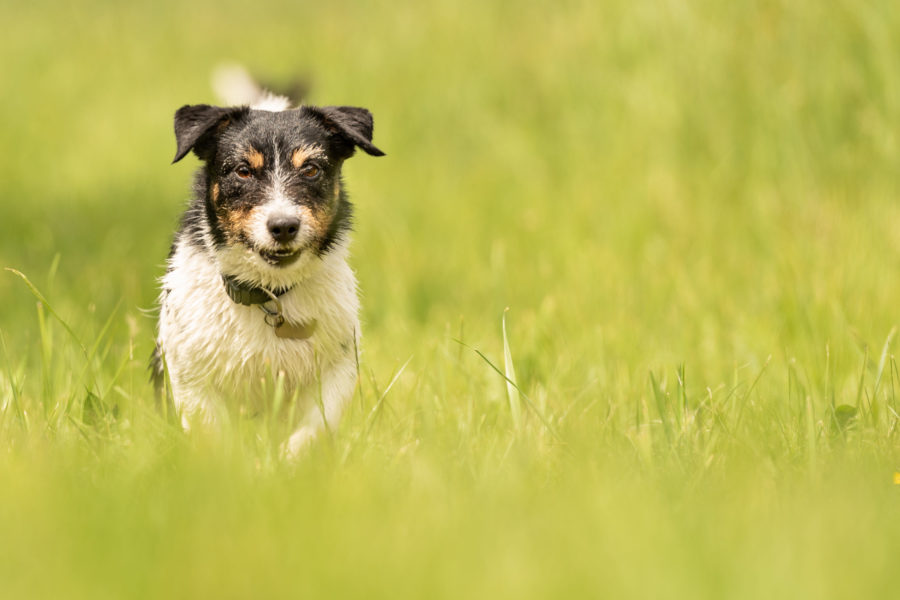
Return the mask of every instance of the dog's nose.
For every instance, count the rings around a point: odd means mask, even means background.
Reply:
[[[267,227],[274,240],[280,243],[285,244],[291,242],[296,237],[300,227],[300,219],[296,217],[279,215],[270,217],[267,222]]]

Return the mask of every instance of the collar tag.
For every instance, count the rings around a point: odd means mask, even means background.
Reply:
[[[300,323],[283,322],[281,325],[274,328],[275,335],[280,338],[285,339],[304,340],[310,338],[317,328],[318,322],[314,319],[308,322]]]

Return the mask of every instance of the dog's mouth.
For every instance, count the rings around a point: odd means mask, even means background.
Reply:
[[[273,266],[280,267],[284,267],[294,263],[301,256],[301,250],[292,250],[286,249],[282,250],[270,251],[259,249],[258,253],[264,261]]]

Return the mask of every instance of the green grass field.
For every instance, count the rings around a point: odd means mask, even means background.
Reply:
[[[0,598],[888,598],[899,594],[900,520],[900,339],[900,7],[888,1],[453,2],[199,3],[36,2],[0,4],[0,182],[0,266],[19,270],[0,272]],[[153,395],[145,367],[153,344],[156,285],[197,159],[173,165],[172,112],[184,103],[214,102],[208,75],[221,61],[238,61],[272,82],[302,75],[312,83],[311,103],[366,105],[375,115],[375,141],[388,157],[356,156],[344,169],[358,215],[352,254],[363,294],[362,373],[353,404],[341,426],[294,466],[278,462],[279,424],[265,417],[238,418],[215,439],[184,435]]]

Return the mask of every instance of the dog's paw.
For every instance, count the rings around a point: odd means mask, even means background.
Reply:
[[[185,433],[191,433],[192,430],[209,432],[214,431],[218,431],[221,427],[220,423],[221,419],[214,411],[208,409],[200,408],[192,411],[183,410],[181,414],[181,425]]]
[[[307,425],[299,428],[282,444],[280,453],[283,460],[292,461],[299,459],[310,447],[318,435],[318,429]]]

